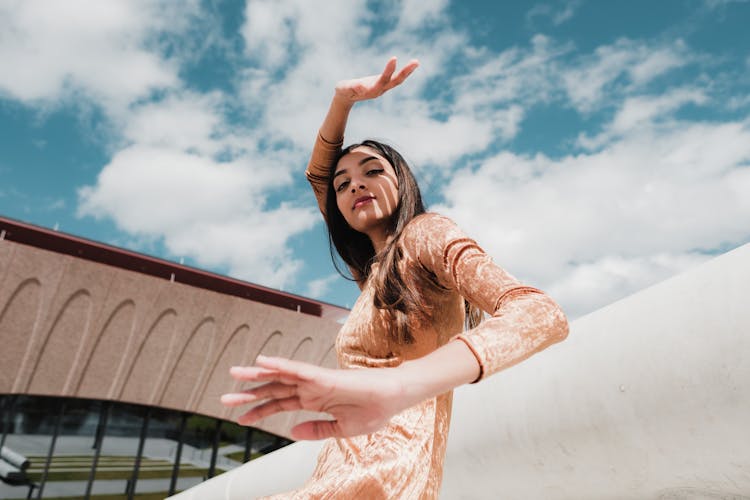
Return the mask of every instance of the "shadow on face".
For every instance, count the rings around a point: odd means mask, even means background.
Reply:
[[[389,221],[396,211],[399,201],[398,179],[394,168],[386,158],[372,148],[365,146],[358,146],[340,159],[334,172],[332,186],[335,192],[337,206],[347,223],[355,230],[367,234],[382,232]]]

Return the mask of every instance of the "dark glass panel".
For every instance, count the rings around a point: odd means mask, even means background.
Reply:
[[[133,475],[143,422],[147,411],[149,416],[135,489],[137,495],[147,494],[161,499],[168,495],[178,451],[183,413],[165,409],[114,402],[68,398],[0,395],[0,426],[4,426],[7,446],[27,456],[32,461],[27,475],[37,483],[42,475],[61,403],[65,402],[65,410],[59,424],[59,432],[44,489],[44,498],[85,498],[93,464],[98,463],[91,485],[93,495],[112,495],[112,499],[126,498],[126,489]],[[216,441],[215,476],[240,465],[247,457],[254,458],[289,444],[289,440],[255,429],[248,437],[248,428],[223,420],[217,436],[217,419],[200,415],[185,414],[184,439],[175,487],[175,491],[182,491],[204,480],[211,464],[214,443]],[[27,498],[28,486],[16,486],[0,483],[0,499]]]
[[[45,467],[54,429],[54,425],[59,409],[59,402],[56,398],[38,397],[20,395],[13,397],[15,403],[6,407],[5,429],[6,433],[4,446],[13,452],[26,458],[29,462],[29,466],[21,477],[25,477],[32,481],[37,482],[41,479]],[[0,481],[0,498],[6,499],[26,498],[29,492],[29,486],[23,485],[24,481],[20,480],[18,485],[10,485]]]

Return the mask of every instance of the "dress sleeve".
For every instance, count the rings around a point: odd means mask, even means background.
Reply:
[[[404,242],[408,252],[414,254],[423,268],[429,272],[443,288],[456,291],[472,304],[492,315],[475,328],[456,335],[454,339],[465,343],[477,359],[480,369],[480,374],[476,381],[515,364],[565,338],[568,332],[568,322],[560,307],[545,293],[535,288],[524,285],[498,265],[473,240],[469,238],[448,218],[434,214],[425,214],[412,221]]]
[[[319,134],[318,134],[308,166],[305,173],[307,178],[311,185],[317,200],[319,208],[325,218],[325,214],[326,198],[331,167],[341,151],[343,145],[343,141],[333,143],[328,141]]]

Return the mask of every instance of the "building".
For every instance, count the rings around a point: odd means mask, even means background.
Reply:
[[[266,420],[255,430],[232,423],[242,411],[225,409],[218,401],[221,393],[242,389],[228,375],[229,366],[251,364],[258,354],[277,355],[335,367],[334,338],[346,309],[0,217],[0,445],[3,451],[0,461],[0,475],[21,485],[0,484],[0,498],[86,497],[91,494],[113,494],[112,498],[130,498],[142,492],[164,497],[289,443],[288,430],[303,416],[282,415]],[[19,454],[31,464],[20,464],[12,458]]]

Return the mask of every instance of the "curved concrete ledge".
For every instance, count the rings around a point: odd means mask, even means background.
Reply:
[[[750,345],[750,245],[744,246],[573,322],[569,339],[545,352],[476,386],[466,386],[456,390],[453,419],[441,497],[446,499],[513,498],[538,499],[696,499],[715,498],[750,499]],[[184,492],[174,498],[250,498],[295,487],[308,477],[321,443],[297,443]]]

